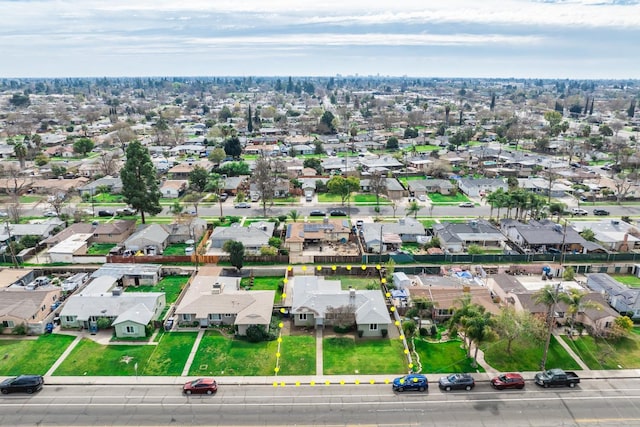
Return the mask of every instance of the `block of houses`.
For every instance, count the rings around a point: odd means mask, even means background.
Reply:
[[[74,223],[58,233],[40,242],[50,248],[75,234],[91,233],[92,236],[88,243],[120,243],[132,234],[135,230],[136,224],[136,220],[117,220],[107,223]]]
[[[64,222],[58,218],[49,218],[45,220],[38,220],[24,224],[15,224],[7,223],[0,225],[0,242],[7,242],[10,238],[14,241],[17,241],[26,236],[37,236],[41,239],[46,239],[52,235],[64,225]]]
[[[427,179],[425,180],[411,180],[407,182],[407,186],[410,193],[413,197],[425,196],[431,193],[438,193],[444,195],[449,195],[455,186],[448,180],[444,179]]]
[[[622,315],[625,315],[636,321],[640,319],[640,289],[629,287],[619,282],[609,275],[605,273],[593,273],[587,275],[587,287],[594,292],[602,294],[609,305]]]
[[[458,181],[458,189],[469,197],[481,197],[502,188],[504,192],[508,191],[508,186],[506,180],[502,178],[479,178],[477,179],[463,178]]]
[[[163,198],[178,198],[183,195],[186,190],[188,186],[188,180],[165,180],[162,184],[160,188],[161,193]]]
[[[440,241],[442,248],[455,253],[462,252],[471,245],[477,245],[482,247],[503,248],[507,239],[503,233],[486,220],[482,219],[475,219],[462,223],[437,223],[433,225],[433,231]]]
[[[183,162],[178,164],[169,169],[168,172],[173,180],[188,180],[190,174],[196,166],[200,166],[210,172],[212,165],[209,161],[205,159],[206,160],[195,161],[191,161]]]
[[[273,232],[276,224],[272,222],[259,222],[252,223],[247,227],[243,227],[238,224],[233,224],[229,227],[215,227],[210,237],[211,243],[209,253],[221,253],[223,247],[225,242],[231,240],[243,243],[245,250],[245,254],[250,255],[256,255],[260,254],[260,248],[264,246],[268,246],[268,241],[273,236]]]
[[[384,337],[391,326],[391,320],[381,290],[342,290],[340,280],[327,280],[321,276],[296,276],[290,279],[290,287],[293,293],[291,312],[295,326],[322,328],[326,326],[343,325],[356,325],[359,334],[364,337]]]
[[[123,242],[125,249],[136,253],[140,251],[147,255],[161,255],[169,243],[169,234],[161,224],[147,224],[145,225],[141,225],[138,230]]]
[[[217,267],[203,267],[193,279],[189,288],[176,308],[175,313],[178,325],[204,327],[224,325],[234,325],[236,335],[244,336],[249,326],[260,325],[268,329],[271,319],[275,295],[275,290],[249,291],[240,289],[240,278],[220,276],[221,269]]]
[[[477,304],[485,308],[487,312],[497,315],[500,310],[498,304],[494,303],[489,289],[485,287],[476,285],[462,284],[458,282],[453,285],[413,286],[406,288],[411,301],[418,298],[424,299],[429,302],[433,303],[432,320],[439,322],[445,322],[452,316],[456,309],[461,308],[464,298],[470,298],[471,303]]]
[[[319,245],[326,244],[330,242],[337,242],[346,243],[349,239],[351,228],[349,221],[350,220],[324,217],[322,222],[295,222],[287,224],[285,239],[283,243],[285,248],[289,249],[291,254],[301,254],[305,248],[311,245]]]
[[[97,328],[97,319],[104,318],[109,320],[114,328],[117,337],[145,337],[147,325],[154,320],[158,320],[166,305],[165,294],[161,292],[125,292],[121,286],[120,279],[116,276],[102,275],[92,279],[83,290],[70,296],[65,303],[60,313],[61,327],[88,329]]]

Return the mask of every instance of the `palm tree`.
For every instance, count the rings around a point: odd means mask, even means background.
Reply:
[[[561,302],[568,303],[568,298],[566,293],[560,291],[561,284],[559,283],[556,285],[547,285],[539,290],[533,295],[533,299],[536,304],[541,304],[547,307],[546,316],[547,336],[542,360],[541,361],[541,369],[545,369],[550,341],[552,333],[556,303]]]
[[[588,295],[588,293],[574,288],[570,288],[567,298],[567,305],[568,303],[567,313],[570,314],[570,330],[572,331],[574,328],[576,318],[579,313],[587,309],[601,309],[601,306],[597,302],[583,299]],[[572,338],[573,336],[571,333],[570,335]]]
[[[480,345],[484,342],[492,341],[497,339],[497,335],[493,328],[495,323],[491,313],[480,310],[466,320],[465,325],[465,333],[471,342],[475,343],[475,348],[472,366],[477,367],[477,356]]]
[[[14,146],[14,153],[20,164],[20,168],[24,170],[25,168],[25,160],[27,156],[27,150],[26,146],[22,143],[16,143]]]
[[[409,205],[406,210],[406,213],[409,215],[413,214],[414,215],[414,219],[417,218],[417,214],[420,209],[421,211],[422,206],[417,203],[416,201],[412,201]]]
[[[299,214],[297,210],[291,210],[288,214],[288,215],[291,219],[293,222],[297,222],[297,219],[299,219]]]

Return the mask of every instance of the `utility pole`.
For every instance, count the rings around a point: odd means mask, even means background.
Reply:
[[[548,354],[555,316],[555,312],[559,293],[561,285],[561,282],[558,282],[555,287],[553,295],[553,303],[549,314],[547,320],[547,325],[548,331],[545,345],[543,355],[541,362],[541,369],[545,370],[546,363]]]
[[[12,240],[10,225],[8,219],[5,224],[6,224],[6,228],[8,237],[8,244],[10,251],[13,264],[16,269],[20,268],[20,266],[15,253],[15,249]]]

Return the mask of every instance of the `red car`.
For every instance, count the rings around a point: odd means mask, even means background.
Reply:
[[[524,388],[525,384],[523,377],[517,373],[505,373],[507,374],[502,374],[496,377],[491,380],[491,384],[495,389],[501,390],[509,388],[513,388],[520,389]]]
[[[199,378],[192,381],[187,382],[183,387],[183,393],[188,395],[193,394],[206,394],[210,395],[217,392],[217,384],[214,378]]]

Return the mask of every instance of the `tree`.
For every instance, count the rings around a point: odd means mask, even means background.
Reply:
[[[495,329],[499,336],[507,342],[506,353],[511,354],[512,343],[517,339],[524,340],[532,339],[537,341],[540,337],[544,338],[544,324],[537,318],[530,313],[523,311],[516,311],[512,306],[506,306],[501,308],[499,315],[495,319]]]
[[[116,174],[118,166],[119,154],[117,153],[103,153],[100,157],[98,164],[100,168],[101,173],[106,176],[112,176]]]
[[[249,104],[247,116],[246,121],[247,119],[247,129],[248,133],[252,133],[253,131],[253,121],[251,107]]]
[[[141,220],[144,225],[145,221],[145,212],[155,216],[163,210],[160,204],[161,193],[159,190],[159,184],[156,174],[156,170],[151,160],[148,149],[142,145],[139,141],[133,141],[128,146],[126,150],[126,162],[120,174],[123,186],[122,194],[126,203],[141,213]]]
[[[388,139],[386,143],[386,149],[389,150],[397,150],[399,146],[398,139],[395,137],[393,136],[389,138]]]
[[[52,189],[50,197],[49,195],[48,201],[52,208],[56,213],[59,217],[62,213],[63,206],[68,202],[68,194],[62,190],[58,189]]]
[[[183,201],[186,203],[192,203],[194,207],[196,216],[198,215],[198,207],[200,202],[202,198],[202,193],[200,192],[190,192],[183,197]]]
[[[227,155],[224,149],[219,147],[215,147],[210,153],[208,157],[208,160],[215,165],[219,165],[226,157]]]
[[[90,152],[94,149],[95,144],[91,139],[87,138],[79,138],[74,142],[73,147],[73,151],[83,156]]]
[[[357,190],[360,188],[359,183],[359,178],[350,176],[345,178],[341,176],[333,176],[327,183],[327,187],[329,192],[333,194],[338,194],[341,198],[342,205],[344,205],[346,201],[350,196],[352,192]]]
[[[252,174],[252,179],[260,196],[263,210],[263,216],[267,216],[266,214],[267,204],[271,202],[275,195],[275,189],[276,179],[272,172],[272,166],[270,160],[265,157],[261,157],[256,160],[255,167]]]
[[[381,172],[377,171],[372,173],[369,179],[369,185],[371,192],[375,193],[376,199],[376,205],[379,206],[379,201],[380,195],[386,193],[387,187],[387,183],[386,178]]]
[[[200,166],[195,166],[189,174],[189,185],[192,190],[196,192],[200,193],[204,192],[208,183],[209,177],[209,172],[204,168]]]
[[[567,312],[570,316],[570,329],[573,330],[575,326],[575,322],[577,315],[587,309],[603,309],[596,301],[584,300],[588,293],[572,287],[569,291],[566,302],[567,302]],[[573,334],[569,335],[573,338]]]
[[[634,325],[633,321],[627,316],[620,316],[615,319],[610,331],[610,335],[612,339],[619,339],[626,336],[630,334],[633,329]]]
[[[470,317],[466,318],[464,322],[465,326],[465,332],[471,342],[475,343],[475,349],[473,359],[473,367],[477,366],[477,356],[480,345],[485,342],[489,342],[497,339],[497,334],[493,329],[495,322],[491,314],[492,313],[479,311],[480,312],[475,313]]]
[[[22,143],[18,143],[14,145],[14,154],[18,160],[20,165],[20,169],[25,169],[25,165],[27,154],[27,147]]]
[[[415,201],[411,201],[406,209],[407,216],[408,215],[414,215],[414,219],[417,218],[417,214],[422,208],[422,206]]]
[[[545,369],[549,347],[555,319],[555,307],[558,302],[568,302],[567,294],[563,292],[560,292],[560,282],[556,285],[548,285],[535,292],[533,296],[533,301],[537,304],[542,304],[547,308],[545,320],[546,326],[546,340],[543,355],[541,362],[541,369]]]
[[[26,107],[30,105],[30,102],[29,95],[27,94],[14,93],[10,99],[9,98],[9,102],[12,106],[17,107]]]
[[[235,267],[239,273],[243,266],[243,262],[245,251],[242,242],[231,240],[227,240],[223,245],[223,250],[229,253],[230,261],[231,265]]]
[[[320,176],[323,172],[323,169],[322,164],[320,159],[316,158],[306,158],[303,162],[303,167],[306,168],[313,168]]]
[[[239,138],[234,136],[227,139],[224,144],[224,150],[227,156],[229,156],[235,159],[239,158],[242,152],[241,144]]]
[[[297,222],[297,219],[299,219],[299,212],[296,210],[292,210],[288,213],[289,219],[290,217],[293,222]]]
[[[322,134],[335,134],[336,132],[334,121],[336,117],[329,111],[324,111],[320,119],[320,122],[318,126],[318,132]]]

